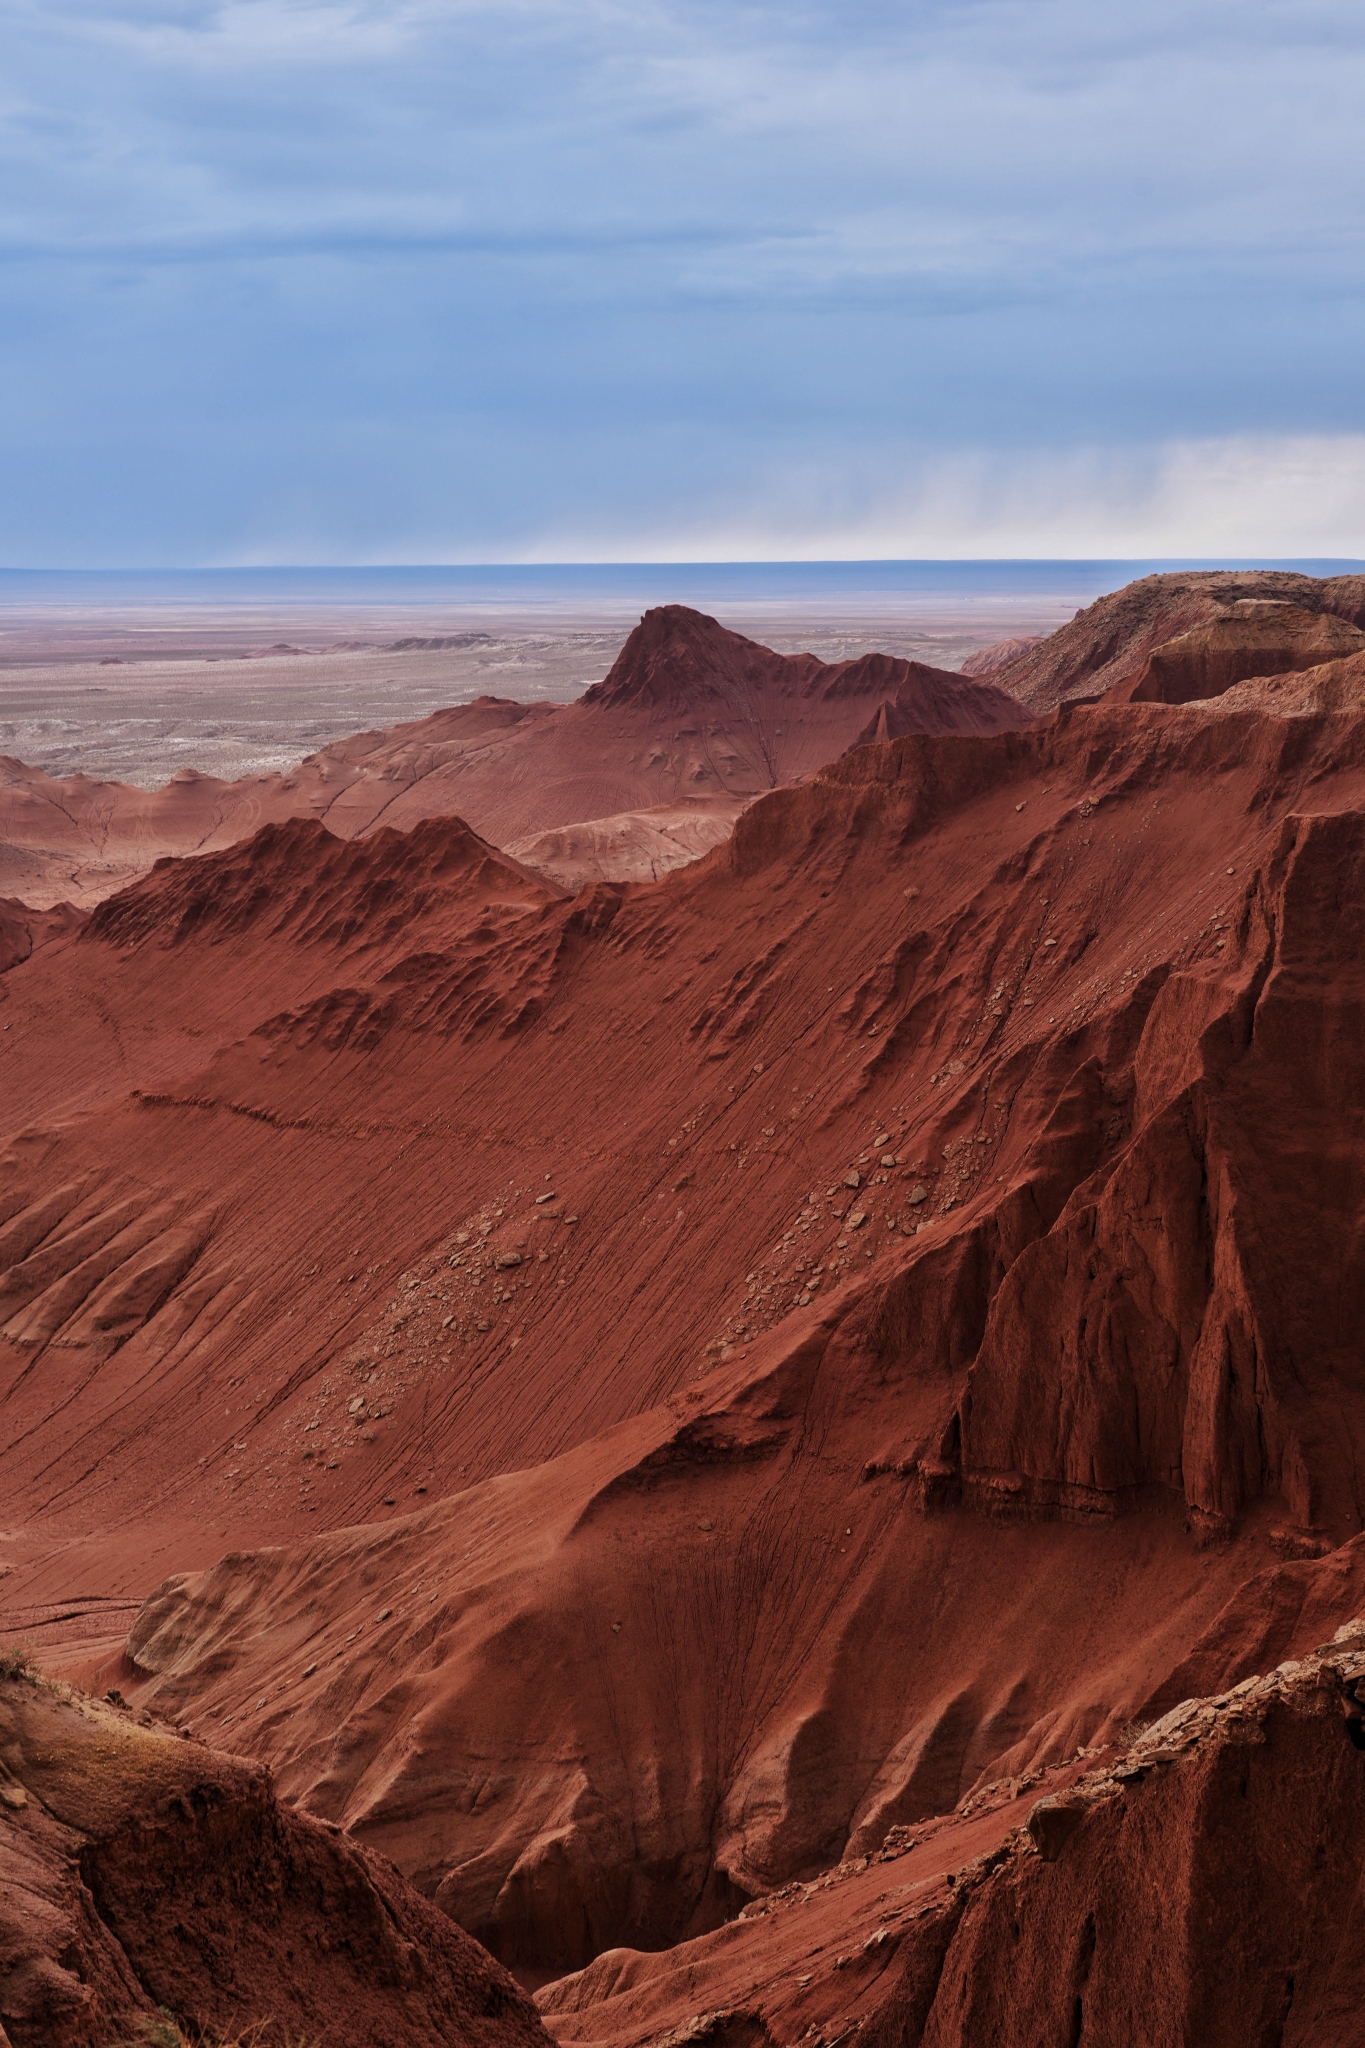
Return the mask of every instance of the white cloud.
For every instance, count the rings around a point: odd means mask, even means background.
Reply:
[[[0,0],[0,470],[0,558],[93,559],[328,550],[341,559],[551,553],[1053,553],[1339,544],[1358,549],[1358,436],[1365,431],[1365,22],[1358,0],[1150,0],[1124,10],[1072,0]]]
[[[1365,436],[1241,436],[1138,447],[1002,452],[983,449],[902,455],[894,479],[875,461],[788,466],[742,504],[705,507],[697,517],[591,528],[559,524],[516,557],[533,561],[708,560],[1323,558],[1365,559]]]

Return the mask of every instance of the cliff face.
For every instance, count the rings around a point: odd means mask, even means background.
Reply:
[[[1140,579],[1084,608],[1069,625],[990,672],[995,684],[1038,712],[1073,698],[1098,694],[1140,671],[1148,656],[1164,644],[1212,622],[1238,605],[1291,605],[1306,613],[1329,615],[1365,631],[1365,577],[1354,575],[1322,580],[1279,570],[1163,573]],[[1274,661],[1255,673],[1274,675],[1293,664]]]

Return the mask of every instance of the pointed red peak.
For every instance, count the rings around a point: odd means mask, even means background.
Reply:
[[[670,604],[648,610],[627,640],[607,677],[586,691],[581,702],[601,707],[689,708],[718,700],[733,701],[734,689],[752,688],[755,682],[773,680],[788,666],[785,658],[721,625],[715,618],[683,605]]]

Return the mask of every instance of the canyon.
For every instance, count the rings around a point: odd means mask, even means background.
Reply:
[[[602,2044],[1070,2043],[1353,2043],[1361,2034],[1365,1913],[1365,1377],[1361,1362],[1365,853],[1365,580],[1242,573],[1146,578],[963,676],[908,660],[777,655],[678,605],[648,612],[603,682],[562,708],[491,699],[327,747],[291,773],[154,791],[6,767],[0,951],[0,1397],[5,1423],[0,1642],[28,1645],[0,1699],[0,1856],[27,1858],[29,1909],[0,1909],[0,2019],[13,2047],[101,2045],[122,2009],[325,2029],[328,2042],[542,2038]],[[251,1892],[216,1900],[214,1870],[239,1838],[270,1842],[309,1973],[290,1979]],[[237,1934],[198,1972],[156,1924],[168,1867]],[[385,1986],[362,2012],[349,1988],[357,1969]]]

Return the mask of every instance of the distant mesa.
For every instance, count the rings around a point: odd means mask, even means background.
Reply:
[[[483,632],[469,632],[453,635],[426,637],[408,636],[386,644],[383,652],[430,651],[453,649],[465,649],[476,646],[495,644],[492,636]]]

